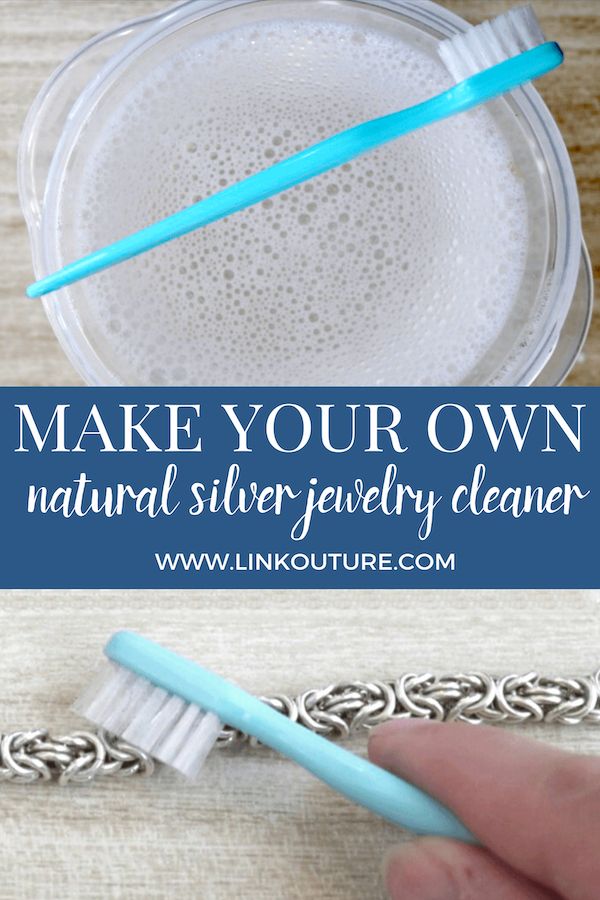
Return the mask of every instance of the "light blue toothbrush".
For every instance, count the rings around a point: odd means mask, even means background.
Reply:
[[[111,662],[76,703],[75,709],[95,724],[121,737],[190,777],[195,776],[215,743],[223,722],[250,735],[295,761],[340,793],[395,824],[421,834],[441,835],[469,842],[476,840],[450,811],[419,789],[292,721],[265,703],[231,683],[153,642],[131,632],[118,632],[108,642],[104,652]]]
[[[59,289],[262,201],[350,161],[360,155],[415,130],[471,109],[543,75],[560,65],[564,55],[556,42],[546,42],[532,8],[524,7],[509,12],[440,43],[440,55],[458,84],[441,94],[408,109],[361,124],[327,139],[171,216],[89,255],[40,280],[27,289],[28,297],[39,297]]]

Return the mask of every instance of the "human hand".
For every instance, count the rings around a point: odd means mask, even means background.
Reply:
[[[373,762],[414,783],[450,807],[481,842],[482,848],[442,838],[418,837],[397,847],[390,855],[386,867],[386,885],[392,900],[596,900],[600,897],[600,759],[567,753],[540,742],[492,727],[437,723],[417,720],[395,720],[372,731],[368,753]]]

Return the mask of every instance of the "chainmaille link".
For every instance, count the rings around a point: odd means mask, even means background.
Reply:
[[[9,781],[22,784],[44,781],[55,781],[62,785],[70,783],[87,783],[100,776],[111,776],[124,777],[136,775],[151,775],[154,769],[154,763],[151,757],[120,739],[101,731],[97,732],[80,731],[64,737],[51,737],[46,730],[40,729],[3,735],[0,739],[0,781]]]
[[[294,698],[281,694],[261,698],[284,716],[327,738],[343,738],[394,718],[419,718],[440,721],[458,721],[474,724],[558,723],[562,725],[591,724],[600,725],[600,669],[594,676],[569,678],[541,676],[534,672],[497,678],[485,673],[471,673],[441,676],[407,673],[392,681],[342,682],[319,689],[310,689]],[[23,784],[54,781],[59,784],[84,783],[107,776],[120,778],[152,774],[155,765],[151,757],[121,739],[103,732],[80,731],[64,737],[53,737],[44,729],[0,735],[0,780]],[[218,740],[218,746],[257,745],[257,740],[225,725]]]
[[[407,673],[392,681],[344,682],[306,691],[293,699],[282,695],[262,699],[311,730],[329,738],[343,738],[393,718],[420,718],[441,721],[458,721],[475,724],[555,723],[573,725],[583,723],[600,724],[600,671],[589,677],[566,678],[541,676],[534,672],[497,678],[485,673],[470,673],[437,677],[430,673],[421,674]],[[219,744],[223,746],[251,741],[247,735],[227,727],[221,733]]]

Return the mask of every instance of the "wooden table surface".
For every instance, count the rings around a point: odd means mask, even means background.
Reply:
[[[257,693],[295,693],[341,680],[391,678],[404,672],[488,671],[499,674],[536,670],[549,674],[586,674],[600,667],[600,592],[445,592],[290,591],[180,592],[29,593],[0,596],[0,730],[46,725],[58,734],[83,726],[68,707],[89,679],[106,638],[118,628],[132,628],[162,642]],[[399,830],[339,797],[295,765],[263,749],[236,754],[225,750],[212,754],[200,783],[188,788],[166,772],[150,779],[69,787],[0,785],[0,900],[175,900],[227,900],[244,897],[266,900],[375,900],[382,897],[379,879],[382,855],[401,838]],[[600,726],[591,727],[547,726],[521,729],[581,752],[598,753]],[[365,752],[363,735],[350,743],[353,750]]]
[[[3,269],[0,287],[0,384],[81,384],[80,379],[61,352],[39,303],[25,301],[22,291],[32,276],[28,239],[18,204],[15,173],[17,140],[26,112],[42,83],[60,62],[91,36],[124,20],[165,8],[164,0],[0,0],[0,189],[3,198],[0,213],[0,234]],[[572,157],[580,189],[584,231],[595,268],[596,282],[600,271],[600,219],[598,212],[600,189],[600,0],[537,0],[536,8],[547,35],[560,39],[568,59],[560,71],[544,78],[538,86],[560,126]],[[597,310],[583,356],[569,379],[569,384],[600,385],[600,315]],[[497,14],[512,6],[511,0],[447,0],[447,6],[474,22]]]
[[[587,673],[600,666],[600,592],[326,592],[189,592],[174,593],[22,592],[0,595],[0,730],[46,725],[56,733],[81,725],[68,706],[87,679],[106,637],[119,627],[135,628],[211,666],[257,693],[293,692],[345,678],[385,678],[406,671],[487,670],[498,673],[537,669],[549,673]],[[112,782],[77,788],[0,786],[2,817],[0,832],[0,900],[202,898],[257,897],[263,900],[361,900],[381,896],[378,873],[383,852],[398,839],[398,831],[330,793],[293,765],[261,750],[234,756],[223,753],[210,759],[206,778],[195,788],[184,787],[165,774],[147,781]],[[21,291],[31,276],[28,243],[18,207],[15,180],[15,147],[25,112],[42,81],[60,61],[94,33],[127,18],[163,7],[159,0],[0,0],[0,160],[2,277],[0,308],[0,384],[76,384],[80,382],[62,354],[38,304],[25,301]],[[563,73],[545,79],[542,88],[571,149],[581,191],[586,236],[596,263],[600,262],[600,234],[596,213],[599,163],[598,134],[598,3],[594,0],[536,0],[546,30],[565,45],[569,60]],[[597,731],[554,726],[535,733],[579,751],[598,752]],[[600,323],[598,319],[572,383],[600,384]],[[496,0],[452,0],[448,5],[474,20],[498,13],[510,4]],[[364,739],[352,746],[364,753]]]

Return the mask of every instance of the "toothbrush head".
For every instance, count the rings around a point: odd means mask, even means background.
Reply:
[[[76,710],[93,722],[176,769],[188,777],[194,777],[219,736],[222,721],[295,761],[331,787],[388,820],[421,833],[438,834],[472,842],[476,840],[451,811],[416,787],[331,742],[284,715],[265,702],[197,664],[135,633],[123,631],[113,635],[104,648],[109,663],[75,705]]]
[[[532,6],[522,6],[509,11],[441,42],[439,46],[439,54],[446,67],[455,80],[459,82],[545,43],[546,40]]]
[[[165,690],[114,661],[108,661],[103,664],[96,677],[74,705],[74,710],[101,728],[122,738],[134,746],[138,747],[161,762],[173,768],[189,779],[195,779],[216,742],[223,725],[216,715]]]

